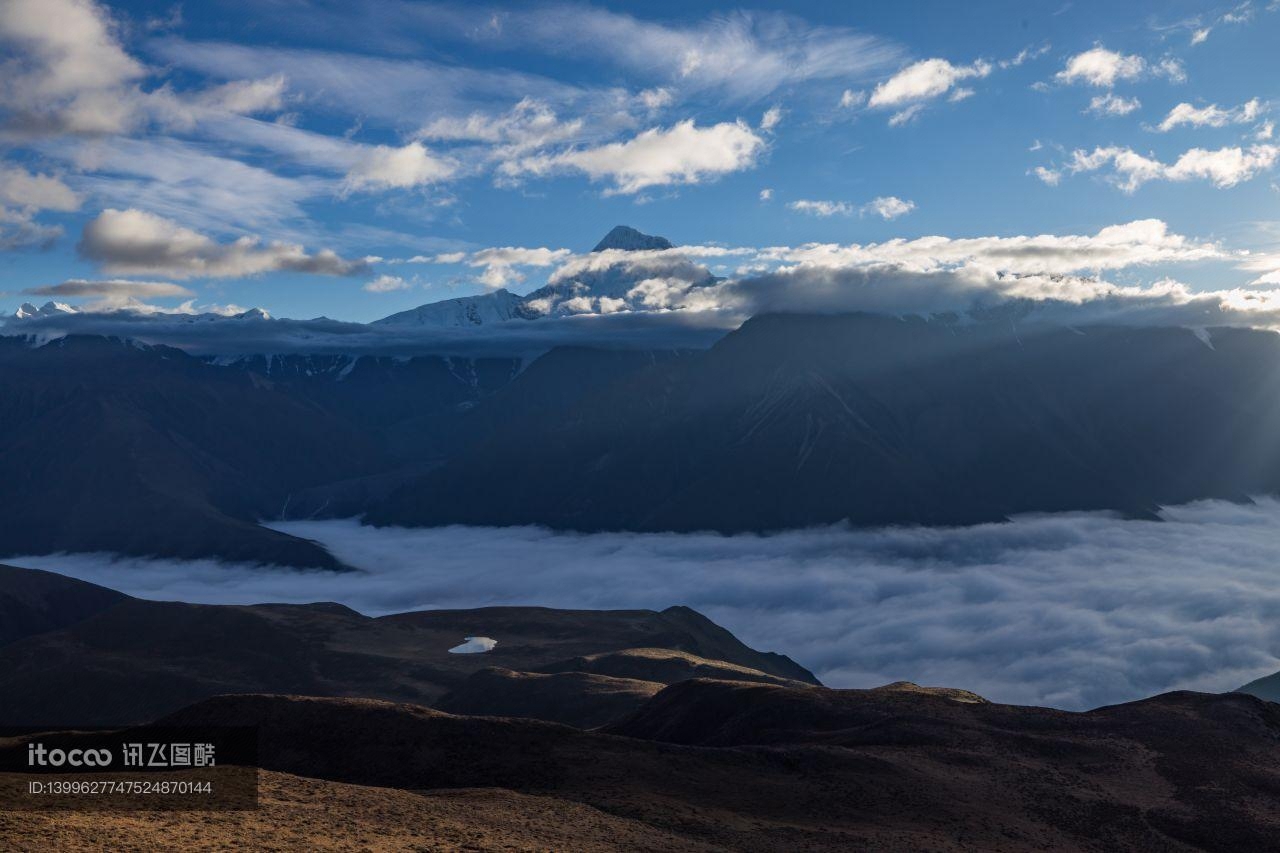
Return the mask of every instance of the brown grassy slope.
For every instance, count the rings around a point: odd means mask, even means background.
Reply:
[[[846,691],[696,680],[666,688],[630,721],[614,729],[633,736],[608,735],[526,720],[458,717],[423,708],[371,701],[252,696],[216,698],[176,715],[172,722],[260,725],[265,766],[283,772],[400,788],[503,788],[575,802],[694,841],[739,850],[1191,850],[1280,850],[1280,707],[1247,696],[1177,693],[1082,714],[963,701],[903,691]]]
[[[265,771],[261,773],[260,809],[242,812],[172,812],[158,815],[121,812],[72,812],[44,813],[0,811],[0,848],[15,853],[102,851],[137,853],[165,850],[204,851],[243,850],[266,851],[566,851],[641,851],[682,853],[715,849],[579,803],[500,790],[449,790],[420,793],[318,780]]]

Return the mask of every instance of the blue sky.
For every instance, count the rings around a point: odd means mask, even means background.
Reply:
[[[815,243],[862,247],[937,235],[948,249],[929,248],[933,263],[963,239],[1054,235],[1053,251],[1081,252],[1083,257],[1023,271],[1002,249],[998,273],[1093,276],[1121,288],[1165,287],[1250,295],[1280,283],[1280,61],[1280,3],[979,3],[716,5],[698,3],[481,5],[398,2],[98,3],[87,0],[0,0],[0,156],[0,310],[53,298],[89,308],[203,310],[207,306],[261,306],[277,315],[367,321],[426,302],[505,287],[527,293],[620,222],[694,246],[752,249],[712,268],[720,275],[750,275],[755,265],[813,263],[813,257],[758,250]],[[1102,229],[1150,219],[1165,226],[1124,231],[1122,259],[1096,260],[1116,243]],[[950,267],[992,264],[988,243],[974,243]],[[886,262],[918,270],[919,244]],[[512,247],[496,263],[487,247]]]

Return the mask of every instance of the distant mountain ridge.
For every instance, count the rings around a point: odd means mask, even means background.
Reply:
[[[1107,510],[1151,518],[1159,507],[1207,498],[1239,499],[1280,490],[1280,450],[1268,426],[1280,421],[1280,336],[1263,330],[1211,329],[1202,336],[1181,328],[971,326],[863,315],[757,315],[711,348],[637,372],[587,394],[551,419],[496,418],[502,426],[370,509],[365,520],[378,525],[539,525],[586,531],[614,530],[759,532],[849,521],[856,525],[981,523],[1028,511]]]

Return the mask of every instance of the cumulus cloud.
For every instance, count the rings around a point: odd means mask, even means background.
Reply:
[[[865,214],[874,214],[886,220],[891,220],[907,214],[914,210],[916,205],[913,201],[904,200],[894,196],[876,197],[860,209]]]
[[[513,283],[524,281],[525,275],[517,268],[527,266],[546,268],[553,265],[569,257],[571,253],[568,249],[561,249],[510,247],[493,247],[474,252],[467,260],[468,265],[484,269],[478,278],[479,282],[490,288],[501,288]]]
[[[81,206],[80,196],[64,183],[60,178],[50,175],[29,172],[22,168],[0,166],[0,203],[31,210],[75,211]]]
[[[218,603],[337,601],[372,615],[416,609],[519,605],[577,608],[661,608],[680,603],[702,611],[755,648],[785,652],[834,687],[869,687],[900,679],[971,689],[996,701],[1084,709],[1178,689],[1225,691],[1280,669],[1280,594],[1274,581],[1280,538],[1280,505],[1268,498],[1253,505],[1205,503],[1165,509],[1162,522],[1121,520],[1107,515],[1060,514],[964,528],[817,529],[762,536],[643,534],[563,534],[536,528],[372,529],[351,521],[275,523],[274,528],[320,542],[361,572],[350,574],[305,573],[201,561],[173,562],[85,555],[16,558],[6,562],[58,571],[146,598]]]
[[[874,88],[868,101],[870,107],[896,108],[910,103],[932,99],[947,93],[963,80],[987,77],[994,67],[981,59],[969,65],[955,65],[945,59],[933,58],[911,64]]]
[[[1100,115],[1121,116],[1134,112],[1141,107],[1141,102],[1135,97],[1126,99],[1111,92],[1093,97],[1087,111]]]
[[[768,109],[763,115],[760,124],[760,129],[767,132],[772,131],[778,124],[782,117],[782,111],[780,107],[775,106]]]
[[[356,275],[368,270],[363,260],[345,260],[329,249],[310,254],[300,245],[278,242],[264,242],[258,237],[244,236],[230,243],[218,243],[208,236],[146,211],[107,209],[85,226],[78,248],[83,257],[98,263],[107,273],[125,275],[158,275],[176,278],[207,277],[219,278],[248,276],[275,271],[287,271],[334,275]]]
[[[1260,100],[1255,98],[1236,107],[1227,109],[1221,108],[1214,104],[1199,108],[1185,102],[1180,103],[1173,108],[1157,127],[1160,132],[1167,132],[1181,125],[1187,125],[1195,127],[1222,127],[1228,124],[1237,124],[1250,123],[1258,119],[1264,109]]]
[[[1269,144],[1256,144],[1245,148],[1234,146],[1213,150],[1194,148],[1183,153],[1171,164],[1138,153],[1127,147],[1112,146],[1096,148],[1092,151],[1076,150],[1063,170],[1071,174],[1111,169],[1110,180],[1125,192],[1132,193],[1145,183],[1152,181],[1174,181],[1206,180],[1219,188],[1229,188],[1272,169],[1280,155],[1280,147]]]
[[[699,183],[730,173],[753,167],[766,146],[765,140],[743,121],[726,122],[704,127],[697,127],[691,118],[667,128],[651,128],[626,141],[570,150],[556,154],[532,156],[505,164],[507,174],[512,177],[527,174],[539,176],[561,171],[583,172],[593,180],[612,180],[612,193],[632,194],[649,187]]]
[[[29,172],[23,168],[0,166],[0,249],[12,249],[49,243],[63,232],[60,227],[39,224],[34,220],[38,213],[45,210],[65,212],[77,210],[81,203],[81,197],[56,176]]]
[[[1183,79],[1185,75],[1179,63],[1172,59],[1163,59],[1153,65],[1140,56],[1122,54],[1099,45],[1069,58],[1064,68],[1054,76],[1057,81],[1064,84],[1084,84],[1101,88],[1113,88],[1117,82],[1136,80],[1149,75],[1164,76],[1176,81]]]
[[[105,8],[89,0],[9,0],[0,6],[0,41],[9,47],[0,80],[0,105],[8,111],[8,126],[24,132],[113,133],[127,128],[135,120],[135,81],[145,75],[145,68],[122,49],[116,34],[116,25]]]
[[[401,147],[378,145],[367,148],[347,174],[344,187],[354,191],[394,188],[409,188],[436,183],[449,179],[457,172],[458,164],[447,158],[437,157],[428,151],[422,143],[415,141]]]

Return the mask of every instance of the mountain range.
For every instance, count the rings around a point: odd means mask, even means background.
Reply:
[[[886,316],[873,314],[764,314],[753,317],[706,348],[656,348],[620,338],[613,346],[549,345],[525,355],[373,354],[354,352],[197,354],[127,338],[72,334],[0,336],[0,473],[11,486],[0,495],[0,555],[85,551],[342,568],[316,544],[259,526],[258,520],[361,516],[375,525],[530,524],[585,531],[763,531],[831,524],[962,524],[1001,520],[1023,512],[1100,509],[1149,518],[1162,506],[1206,498],[1237,500],[1280,490],[1280,458],[1272,434],[1280,419],[1280,337],[1259,329],[1047,324],[1006,312],[979,318]],[[488,303],[447,300],[382,323],[454,323],[459,341],[470,326],[537,328],[554,320],[522,319],[517,308],[532,299],[614,298],[620,257],[670,258],[665,240],[615,228],[595,253],[609,262],[521,297],[495,292]],[[194,325],[227,330],[225,340],[238,340],[279,322],[253,312],[230,318],[196,314]],[[476,304],[511,307],[508,320]],[[35,317],[17,328],[42,328]]]

